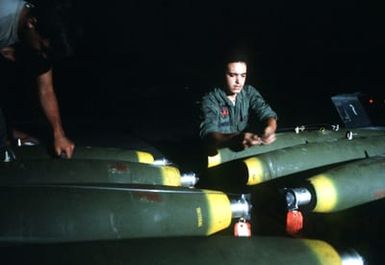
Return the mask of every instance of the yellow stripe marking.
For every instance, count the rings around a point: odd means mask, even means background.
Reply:
[[[226,228],[231,224],[232,216],[231,205],[229,200],[226,194],[219,192],[207,190],[203,190],[207,201],[208,211],[209,216],[208,217],[207,232],[207,236]],[[198,221],[199,224],[199,218]]]
[[[255,185],[260,183],[263,181],[263,177],[264,173],[263,170],[263,166],[262,161],[257,158],[254,157],[246,159],[243,162],[245,163],[248,170],[248,180],[247,185]]]
[[[137,151],[136,153],[138,161],[138,162],[142,163],[151,164],[154,162],[154,158],[153,155],[147,152]]]
[[[316,194],[317,202],[316,206],[313,211],[316,212],[329,212],[333,210],[336,206],[337,202],[337,198],[338,194],[332,179],[327,175],[323,175],[321,174],[313,177],[309,179],[313,186],[315,190]]]
[[[199,228],[203,226],[203,220],[202,211],[200,207],[198,207],[196,208],[197,220],[197,225]]]
[[[170,166],[162,166],[161,169],[162,180],[162,184],[168,186],[181,186],[181,177],[180,172],[177,168]]]
[[[208,168],[213,167],[220,164],[222,159],[221,158],[221,154],[219,150],[218,150],[216,155],[214,156],[208,156]]]
[[[327,243],[323,241],[317,240],[309,240],[305,239],[303,244],[307,245],[317,258],[319,262],[319,263],[316,264],[323,265],[341,265],[342,261],[340,256],[334,248]]]

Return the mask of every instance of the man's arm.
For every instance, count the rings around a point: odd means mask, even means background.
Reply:
[[[264,99],[260,93],[252,86],[248,86],[246,89],[250,96],[250,103],[253,114],[255,114],[257,119],[261,122],[265,122],[265,126],[262,136],[260,134],[261,144],[272,144],[275,140],[275,134],[277,127],[277,115],[270,106]]]
[[[212,133],[208,133],[204,138],[204,139],[209,147],[209,148],[215,150],[224,147],[228,146],[235,142],[235,138],[239,135],[235,134],[225,134],[217,132],[210,132]]]
[[[247,148],[255,145],[266,144],[270,144],[274,142],[276,138],[275,134],[277,127],[277,122],[276,118],[272,117],[267,119],[266,126],[264,130],[264,134],[260,137],[256,134],[248,132],[237,134],[225,134],[217,132],[212,132],[207,134],[205,138],[209,147],[214,150],[225,147],[243,148]]]
[[[261,137],[261,140],[263,144],[270,144],[274,142],[276,138],[275,135],[275,134],[277,127],[277,122],[276,118],[272,117],[267,120],[265,130],[264,128],[264,133]]]
[[[75,146],[73,142],[66,137],[63,129],[57,99],[54,90],[53,86],[52,73],[52,68],[48,71],[40,75],[36,78],[39,97],[43,110],[51,126],[53,131],[54,141],[54,146],[56,154],[59,155],[63,152],[66,154],[67,158],[71,158]]]
[[[205,138],[209,150],[215,153],[214,151],[221,148],[226,147],[237,149],[242,149],[250,147],[256,145],[262,144],[262,139],[258,135],[248,132],[236,134],[225,134],[217,132],[211,132],[206,135]]]

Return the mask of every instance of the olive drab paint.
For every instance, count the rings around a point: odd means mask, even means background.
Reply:
[[[113,160],[144,163],[149,164],[154,163],[154,157],[151,153],[143,151],[137,150],[129,150],[121,148],[105,147],[92,147],[88,146],[86,147],[78,146],[74,151],[72,159],[80,159]],[[13,147],[12,149],[15,154],[17,160],[44,159],[48,159],[53,158],[53,156],[46,147],[39,145],[32,146],[25,146]]]
[[[173,186],[181,186],[183,177],[178,168],[171,166],[159,166],[141,163],[112,160],[90,159],[54,159],[50,160],[44,159],[36,159],[32,160],[18,160],[3,164],[0,168],[0,176],[1,174],[0,184],[22,184],[83,183],[108,183],[135,184],[147,184]]]
[[[0,186],[0,242],[50,243],[63,242],[74,242],[98,240],[112,240],[134,238],[184,236],[207,236],[229,227],[233,216],[230,200],[226,194],[216,191],[146,185],[53,185],[13,186]]]
[[[280,132],[276,134],[276,140],[274,143],[267,145],[259,145],[250,147],[240,151],[235,151],[228,148],[224,148],[217,150],[217,154],[212,156],[208,156],[208,167],[213,167],[229,161],[235,160],[252,156],[292,146],[310,143],[332,142],[349,138],[347,137],[353,136],[353,138],[362,137],[378,136],[385,135],[385,131],[367,128],[354,129],[348,130],[341,130],[335,131],[321,128],[318,130],[305,130],[301,132]]]

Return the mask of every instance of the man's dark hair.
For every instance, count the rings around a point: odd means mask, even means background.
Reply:
[[[227,68],[228,63],[241,62],[248,64],[248,58],[245,51],[240,50],[232,50],[234,51],[227,52],[224,57],[223,60],[223,66],[226,72]]]
[[[70,2],[64,0],[60,1],[50,0],[40,0],[35,1],[31,1],[34,7],[30,9],[31,15],[37,19],[37,30],[42,37],[49,39],[52,51],[51,51],[53,56],[60,56],[58,57],[67,56],[72,54],[72,48],[68,36],[68,11],[70,6]]]

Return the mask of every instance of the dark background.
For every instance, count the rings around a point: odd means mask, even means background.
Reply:
[[[57,87],[65,123],[71,122],[75,119],[90,120],[94,119],[110,126],[118,124],[147,139],[177,139],[196,135],[197,123],[197,105],[202,94],[223,78],[221,59],[228,50],[241,49],[246,52],[250,60],[248,82],[256,86],[279,115],[279,128],[285,128],[306,124],[341,123],[330,97],[337,94],[357,92],[376,97],[376,103],[384,105],[384,78],[385,41],[383,30],[385,22],[381,6],[371,3],[346,1],[320,2],[298,1],[192,1],[188,0],[138,1],[114,1],[97,4],[90,1],[68,1],[69,22],[74,54],[57,65]]]
[[[63,0],[56,2],[60,9],[59,13],[66,26],[72,53],[67,57],[56,59],[54,65],[55,85],[65,126],[70,133],[82,126],[91,130],[90,125],[102,125],[102,127],[121,126],[143,136],[150,134],[152,138],[174,137],[195,134],[197,126],[197,108],[201,95],[222,79],[221,59],[226,51],[242,48],[250,59],[248,82],[256,86],[279,115],[279,127],[283,128],[306,124],[331,123],[341,122],[329,97],[341,93],[360,92],[376,99],[375,103],[384,105],[383,89],[385,78],[383,74],[385,57],[383,28],[385,21],[381,6],[373,3],[349,1],[321,2],[297,1],[193,1],[189,0],[129,1],[113,1],[104,2]],[[30,108],[30,97],[24,97],[24,101],[18,97],[19,117],[23,118]],[[34,4],[43,5],[52,1],[36,0]]]
[[[126,134],[140,139],[164,151],[175,145],[173,157],[180,157],[181,145],[187,151],[198,142],[199,102],[202,95],[215,85],[223,81],[222,60],[227,52],[237,50],[243,51],[249,57],[248,82],[256,87],[279,115],[279,130],[305,125],[342,124],[330,97],[341,93],[361,93],[364,105],[368,105],[368,99],[373,99],[377,116],[383,116],[385,105],[384,84],[385,38],[383,32],[385,21],[381,6],[373,3],[345,1],[328,2],[250,1],[193,1],[189,0],[129,1],[112,0],[104,3],[90,1],[58,0],[34,0],[37,6],[54,6],[53,21],[60,21],[66,30],[68,55],[54,57],[54,82],[66,134],[78,144],[131,146],[131,142],[125,145]],[[51,132],[41,112],[33,85],[16,74],[11,80],[22,80],[20,87],[7,94],[7,115],[9,123],[42,139],[51,137]],[[86,141],[94,137],[95,141]]]
[[[107,4],[97,4],[86,1],[71,4],[73,31],[77,31],[74,48],[77,62],[66,70],[66,84],[61,85],[68,95],[77,94],[76,99],[97,99],[116,101],[115,108],[124,108],[135,98],[144,94],[148,97],[163,96],[180,100],[186,91],[196,95],[207,90],[217,76],[218,62],[226,50],[240,47],[247,51],[252,63],[248,80],[258,87],[279,113],[284,124],[299,121],[304,108],[317,114],[317,109],[327,107],[313,102],[329,102],[329,96],[338,93],[360,91],[370,93],[381,89],[384,83],[383,71],[384,49],[383,18],[380,6],[363,3],[339,1],[335,3],[312,3],[281,1],[226,1],[214,2],[180,0],[182,1],[111,1]],[[91,108],[100,108],[100,101],[95,103]],[[78,69],[72,69],[75,64]]]
[[[385,19],[382,5],[362,1],[238,1],[146,0],[116,1],[63,0],[58,2],[64,10],[72,52],[69,56],[55,59],[54,64],[55,88],[61,108],[61,112],[66,133],[78,145],[91,142],[97,145],[127,146],[127,134],[149,143],[175,162],[183,162],[194,157],[192,153],[197,142],[198,103],[201,95],[219,81],[222,76],[220,62],[225,52],[232,49],[244,48],[250,59],[248,82],[257,87],[279,116],[279,129],[305,124],[342,123],[329,97],[337,94],[360,92],[375,99],[375,103],[384,106],[384,77],[385,42],[384,31]],[[376,205],[359,209],[341,223],[336,229],[329,230],[335,223],[332,216],[320,230],[320,237],[329,233],[342,234],[350,244],[354,240],[380,251],[382,242],[371,240],[377,236],[376,231],[371,230],[371,221],[378,225],[384,220],[376,215],[384,207]],[[34,91],[23,88],[12,99],[14,124],[26,127],[40,114]],[[35,0],[36,4],[44,4],[43,0]],[[346,225],[346,220],[353,220]]]
[[[256,87],[279,115],[279,130],[305,125],[342,124],[330,97],[342,93],[361,93],[365,105],[369,98],[373,98],[377,116],[383,116],[385,105],[384,84],[385,38],[383,32],[385,21],[381,6],[371,3],[344,1],[329,2],[249,1],[193,1],[189,0],[129,1],[112,0],[104,3],[90,1],[58,0],[34,0],[37,6],[55,6],[50,12],[53,22],[60,21],[66,30],[69,53],[65,56],[54,57],[54,82],[66,134],[78,145],[107,145],[136,148],[139,140],[154,146],[170,159],[182,165],[196,159],[191,153],[200,153],[198,132],[199,120],[199,102],[202,95],[215,85],[223,81],[222,60],[227,52],[241,50],[249,57],[248,82]],[[7,99],[7,114],[10,124],[42,139],[51,138],[50,129],[41,112],[32,83],[15,74],[14,80],[23,80],[19,88],[12,90]]]

